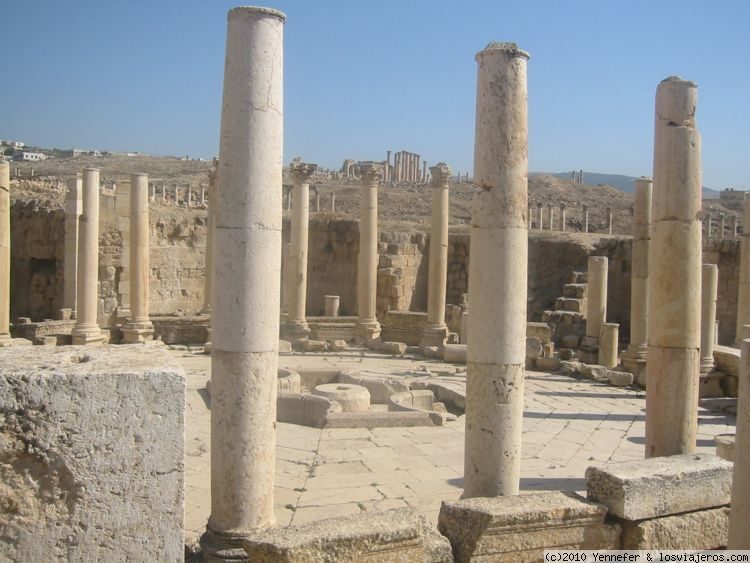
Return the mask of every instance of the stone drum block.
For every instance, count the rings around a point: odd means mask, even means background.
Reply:
[[[25,561],[109,561],[118,560],[157,561],[183,561],[184,447],[184,374],[165,350],[153,346],[131,345],[112,347],[30,347],[21,356],[9,349],[0,351],[0,551],[0,560]]]

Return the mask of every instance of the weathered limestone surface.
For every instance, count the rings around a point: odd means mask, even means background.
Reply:
[[[610,369],[615,368],[618,364],[618,352],[619,330],[619,324],[615,323],[601,323],[600,328],[598,356],[598,363]]]
[[[317,521],[304,526],[296,526],[254,533],[245,543],[245,549],[251,561],[261,563],[303,563],[314,562],[363,561],[375,563],[447,563],[453,561],[450,546],[445,538],[432,531],[430,525],[414,508],[405,508],[397,510]]]
[[[11,348],[0,351],[0,559],[16,561],[115,561],[181,561],[183,556],[183,533],[184,372],[164,349],[155,345],[106,347],[28,347],[21,356]]]
[[[715,456],[703,454],[686,454],[651,458],[630,462],[615,463],[599,467],[589,467],[586,471],[588,498],[606,505],[612,515],[629,520],[638,520],[716,507],[728,504],[731,488],[732,464]]]
[[[648,257],[650,242],[652,187],[651,178],[641,178],[635,181],[633,227],[633,236],[631,282],[630,333],[629,347],[622,355],[623,366],[637,378],[645,371],[647,349],[648,309]]]
[[[730,512],[729,508],[724,507],[715,509],[693,512],[648,520],[625,526],[622,533],[622,549],[644,550],[653,549],[718,549],[726,546]]]
[[[78,174],[73,178],[68,179],[64,208],[65,216],[65,231],[63,307],[70,308],[74,319],[76,310],[76,289],[78,254],[79,220],[82,210],[82,176]]]
[[[745,227],[741,239],[741,250],[739,280],[737,307],[737,314],[735,338],[735,344],[740,345],[742,337],[742,327],[750,323],[750,228]],[[750,226],[750,200],[746,199],[744,203],[743,219],[745,226]]]
[[[10,234],[10,165],[5,158],[0,158],[0,342],[10,341]]]
[[[543,559],[544,549],[609,549],[618,548],[620,526],[604,524],[606,508],[600,504],[585,500],[573,493],[556,491],[507,497],[475,498],[442,503],[438,526],[439,531],[450,540],[456,562],[483,561],[538,561]]]
[[[73,344],[98,344],[104,341],[104,336],[97,323],[98,290],[99,218],[99,170],[95,168],[85,168],[83,174],[83,206],[79,227],[79,242],[77,288],[77,322],[72,332],[72,338]]]
[[[701,309],[701,279],[702,241],[701,224],[698,217],[702,204],[702,188],[700,154],[700,136],[696,128],[695,117],[697,94],[697,84],[675,77],[662,80],[657,89],[654,143],[654,179],[652,237],[649,260],[649,287],[646,416],[646,457],[664,456],[694,452],[696,440]]]
[[[202,543],[207,561],[243,558],[242,540],[250,530],[274,525],[273,498],[278,350],[282,211],[283,59],[283,13],[267,8],[242,7],[229,10],[220,144],[216,218],[213,255],[211,417],[211,516]]]
[[[528,205],[527,176],[528,172],[527,53],[510,43],[491,43],[476,56],[478,68],[474,165],[474,182],[482,190],[473,198],[469,292],[476,305],[471,307],[466,392],[465,482],[464,498],[517,494],[519,490],[525,356],[528,243],[526,216]]]
[[[733,549],[750,549],[750,339],[744,339],[742,345],[740,367],[740,377],[738,395],[737,424],[734,453],[734,477],[732,483],[732,494],[731,499],[732,511],[731,516],[728,548]]]

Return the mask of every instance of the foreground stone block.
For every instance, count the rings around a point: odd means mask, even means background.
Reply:
[[[686,454],[645,459],[632,462],[616,463],[598,467],[589,467],[586,471],[588,499],[605,504],[612,515],[628,520],[638,520],[716,507],[729,504],[732,475],[732,464],[713,455],[701,454]]]
[[[735,437],[736,439],[736,434],[723,434],[715,436],[716,452],[717,456],[730,462],[734,462]]]
[[[692,549],[699,550],[724,548],[727,544],[729,521],[729,508],[722,508],[700,511],[643,521],[633,525],[625,526],[622,535],[622,549]]]
[[[138,345],[103,347],[28,347],[22,355],[11,349],[0,351],[0,560],[25,561],[104,561],[121,560],[154,561],[181,561],[183,556],[184,451],[184,373],[162,346]]]
[[[620,525],[605,524],[606,507],[583,499],[574,493],[556,491],[516,496],[466,499],[452,502],[444,501],[441,507],[438,530],[450,540],[456,562],[481,561],[541,561],[545,548],[576,549],[604,549],[619,548]]]
[[[256,563],[293,563],[355,561],[366,561],[370,563],[410,562],[439,563],[452,561],[450,546],[445,538],[432,531],[426,520],[413,507],[378,513],[369,513],[314,522],[303,526],[295,526],[279,529],[267,529],[254,534],[245,542],[245,548],[250,560]]]

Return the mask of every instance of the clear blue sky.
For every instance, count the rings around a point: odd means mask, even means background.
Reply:
[[[584,170],[635,175],[652,174],[653,100],[658,81],[674,73],[699,84],[698,125],[703,137],[704,185],[717,189],[731,186],[750,189],[749,145],[750,107],[750,1],[614,1],[431,1],[283,0],[265,4],[285,12],[285,161],[295,156],[330,167],[339,167],[344,158],[384,160],[386,149],[420,152],[431,164],[443,159],[456,171],[472,171],[476,67],[473,55],[492,40],[515,41],[529,53],[530,169],[536,171]],[[132,0],[125,2],[82,0],[5,0],[0,5],[4,53],[0,83],[0,136],[49,147],[137,150],[151,153],[211,157],[217,152],[227,11],[238,3],[221,0]]]

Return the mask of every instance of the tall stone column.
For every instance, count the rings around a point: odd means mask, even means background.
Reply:
[[[730,217],[730,239],[736,239],[738,231],[737,226],[737,218],[736,214],[733,213]]]
[[[132,316],[122,329],[124,339],[126,343],[144,342],[153,338],[154,329],[149,317],[149,283],[150,279],[149,238],[148,176],[144,174],[132,174],[130,178],[130,193],[131,197],[130,214],[130,291]]]
[[[544,226],[543,209],[543,204],[541,203],[537,203],[537,229],[539,230],[543,230]]]
[[[560,211],[559,230],[564,232],[565,230],[566,232],[566,204],[561,202],[560,207]]]
[[[335,199],[336,197],[335,192],[332,192],[331,195],[331,212],[334,213],[335,211]]]
[[[726,214],[722,212],[721,214],[720,212],[719,233],[719,239],[722,240],[726,238],[725,236],[726,218]]]
[[[553,229],[553,223],[554,219],[553,208],[551,204],[546,205],[547,222],[546,220],[547,228],[548,230],[552,231]]]
[[[162,185],[162,200],[165,204],[167,200],[167,184],[165,183],[163,184]]]
[[[744,200],[743,219],[743,231],[740,245],[740,264],[736,332],[735,343],[739,346],[742,342],[742,327],[745,325],[750,325],[750,199]]]
[[[104,340],[104,336],[97,323],[98,285],[99,223],[99,168],[86,167],[83,172],[82,189],[82,212],[79,222],[79,234],[77,288],[77,315],[76,324],[71,332],[73,345],[101,344]]]
[[[76,318],[76,294],[78,259],[79,227],[79,219],[82,212],[82,177],[77,173],[75,178],[70,178],[67,183],[68,187],[64,204],[65,218],[64,279],[63,308],[70,309],[72,318]]]
[[[284,328],[284,336],[291,341],[306,339],[310,332],[306,319],[307,272],[309,216],[309,178],[317,168],[316,164],[295,162],[290,165],[290,169],[293,180],[293,211],[291,221],[291,261],[289,302],[287,319]]]
[[[200,189],[200,202],[201,206],[205,205],[206,201],[205,196],[205,186],[201,184]]]
[[[651,178],[641,178],[635,181],[634,205],[633,214],[633,229],[631,285],[630,322],[630,337],[629,346],[622,356],[623,367],[629,372],[634,374],[635,380],[641,380],[645,375],[646,356],[648,340],[647,336],[648,320],[648,283],[649,274],[648,259],[651,236],[651,215],[652,183]]]
[[[241,541],[251,530],[274,526],[273,499],[279,319],[279,290],[282,218],[283,54],[283,13],[269,8],[241,7],[229,10],[221,126],[218,183],[214,237],[213,322],[211,400],[211,514],[202,543],[206,561],[247,560]]]
[[[608,207],[607,210],[607,214],[608,234],[612,235],[613,231],[613,211],[612,207]]]
[[[606,322],[607,304],[608,266],[608,258],[603,256],[589,256],[588,262],[586,337],[592,346],[598,341],[602,323]]]
[[[131,186],[129,181],[123,181],[117,185],[115,193],[115,208],[118,228],[121,239],[120,272],[117,290],[119,297],[119,302],[116,312],[116,322],[123,325],[132,317],[131,304],[131,274],[130,257],[131,253],[130,234],[131,226],[130,222],[131,212]]]
[[[466,404],[465,477],[463,498],[519,494],[525,363],[528,237],[523,220],[528,201],[527,61],[530,56],[512,43],[491,43],[475,57],[478,65],[474,168],[474,183],[483,190],[474,197],[472,216],[469,287],[472,304],[467,365]]]
[[[587,204],[582,206],[583,216],[583,232],[588,234],[589,230],[589,212]]]
[[[10,328],[10,238],[11,234],[10,227],[10,163],[4,158],[0,158],[0,345],[6,345],[11,343]]]
[[[387,151],[386,165],[384,171],[384,182],[387,182],[391,180],[391,151],[387,149],[386,153]]]
[[[716,321],[716,314],[718,287],[718,266],[714,264],[702,264],[701,292],[702,294],[701,305],[701,324],[700,347],[700,371],[701,375],[709,374],[714,368],[715,364],[713,354],[715,343]]]
[[[731,492],[731,506],[727,549],[747,549],[749,545],[750,531],[750,340],[745,339],[742,343],[741,349],[740,370],[736,419],[736,428],[734,462],[732,487]]]
[[[378,207],[377,198],[378,184],[382,174],[382,165],[370,162],[363,162],[361,166],[362,171],[361,214],[360,223],[357,277],[357,291],[358,317],[354,330],[355,342],[368,344],[380,338],[381,327],[376,317],[377,273],[378,259],[378,220],[377,215]]]
[[[649,291],[646,420],[646,457],[665,456],[694,452],[696,445],[701,309],[701,276],[702,248],[701,225],[698,215],[701,209],[702,186],[700,156],[700,137],[695,124],[697,84],[670,76],[657,87],[655,116],[652,227],[652,237],[649,260]]]
[[[421,342],[422,347],[434,346],[443,347],[447,339],[448,331],[445,319],[448,249],[449,213],[449,186],[451,171],[447,165],[441,162],[430,169],[432,174],[432,209],[429,260],[428,301],[427,324],[424,330]]]

